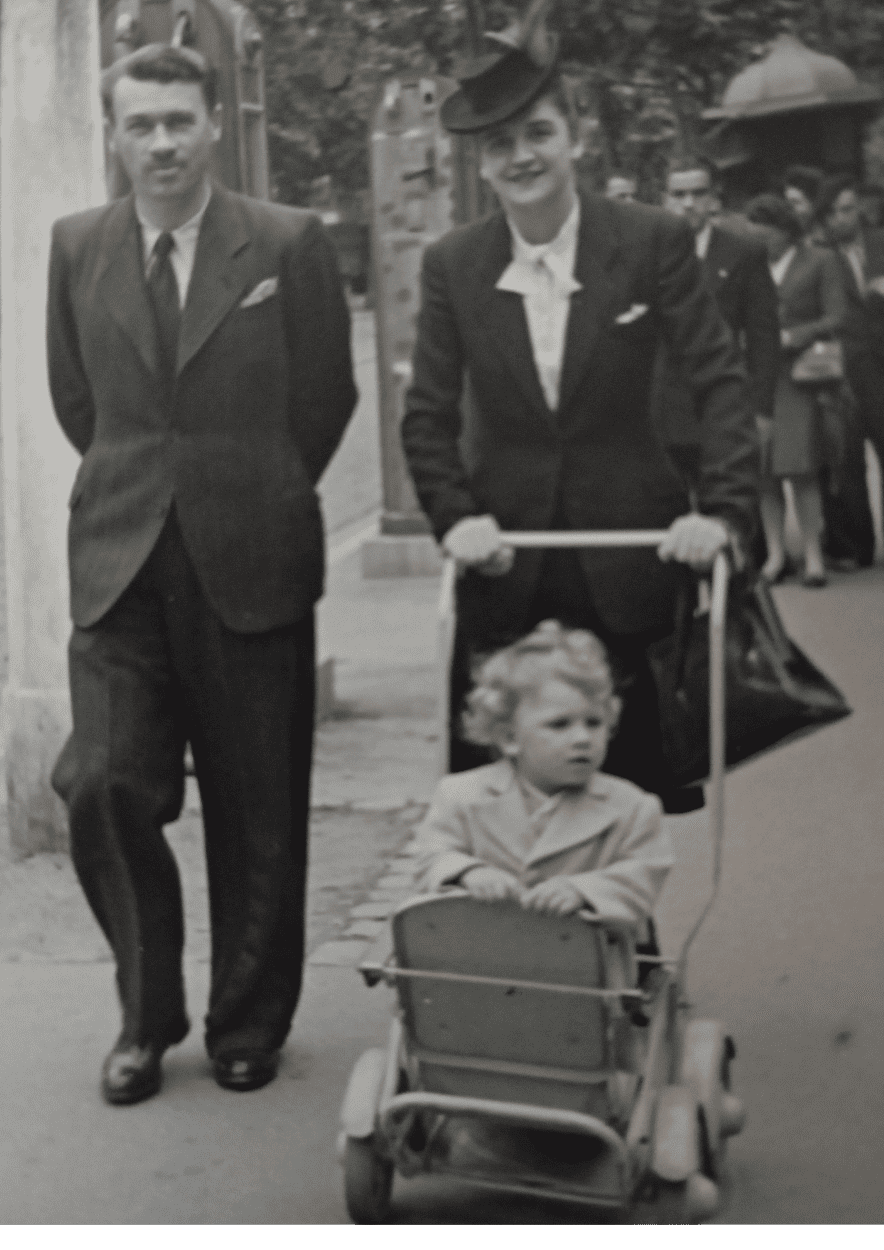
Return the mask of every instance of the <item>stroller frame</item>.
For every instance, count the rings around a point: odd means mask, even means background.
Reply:
[[[393,916],[394,955],[365,961],[359,968],[369,986],[382,981],[396,989],[400,1006],[386,1047],[365,1051],[353,1069],[342,1108],[339,1144],[348,1209],[355,1223],[387,1223],[393,1174],[446,1173],[495,1190],[548,1197],[626,1212],[637,1199],[654,1196],[663,1223],[698,1223],[716,1210],[725,1138],[743,1128],[743,1106],[730,1092],[729,1068],[735,1047],[718,1021],[687,1020],[686,977],[688,952],[718,894],[724,824],[724,629],[728,576],[727,558],[719,553],[712,570],[710,605],[710,774],[708,796],[714,855],[711,893],[675,960],[642,956],[644,983],[638,986],[632,926],[601,920],[588,912],[559,919],[525,913],[516,904],[487,907],[457,890],[404,903]],[[501,1127],[572,1135],[588,1139],[591,1158],[576,1164],[495,1155],[494,1137]],[[503,533],[502,540],[513,547],[658,546],[666,531]],[[447,772],[448,674],[454,639],[454,562],[445,562],[438,617],[440,772]],[[538,953],[539,965],[527,976],[506,957],[530,928],[529,949]],[[470,941],[492,921],[505,929],[510,941],[496,944],[487,933],[475,968]],[[494,1125],[490,1148],[469,1154],[470,1124]],[[546,1026],[564,1053],[545,1061]],[[557,963],[562,950],[571,952],[568,968],[560,972]],[[537,1052],[526,1056],[510,1053],[522,1043]],[[446,1052],[437,1042],[452,1035],[457,1043]],[[521,1031],[519,1012],[534,1026]]]

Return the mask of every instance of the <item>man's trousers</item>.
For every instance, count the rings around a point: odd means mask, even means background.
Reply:
[[[183,805],[185,744],[190,741],[201,796],[208,873],[212,943],[211,986],[205,1041],[214,1058],[248,1049],[277,1050],[287,1035],[300,992],[303,956],[307,829],[314,708],[314,641],[312,617],[264,634],[239,634],[227,629],[205,599],[172,512],[148,561],[118,602],[94,627],[73,630],[69,654],[74,729],[68,801],[73,862],[86,896],[115,954],[125,1043],[171,1045],[187,1033],[182,967],[184,928],[179,874],[162,827],[178,817]]]

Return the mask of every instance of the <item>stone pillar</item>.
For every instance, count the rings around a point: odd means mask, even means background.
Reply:
[[[99,83],[98,5],[95,0],[3,0],[0,21],[0,431],[2,435],[3,527],[8,673],[2,696],[5,791],[0,790],[6,851],[19,856],[66,845],[65,811],[50,789],[48,776],[70,727],[65,655],[69,624],[65,541],[68,497],[77,459],[55,422],[48,391],[45,360],[45,304],[50,227],[55,218],[104,201],[102,128]]]

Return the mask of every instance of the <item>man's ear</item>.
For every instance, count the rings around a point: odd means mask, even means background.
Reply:
[[[572,160],[576,162],[578,160],[585,154],[585,146],[582,138],[578,138],[571,144],[571,152]]]
[[[213,131],[213,137],[215,142],[219,141],[221,137],[223,129],[222,123],[223,121],[223,113],[222,106],[219,102],[212,111],[210,119]]]

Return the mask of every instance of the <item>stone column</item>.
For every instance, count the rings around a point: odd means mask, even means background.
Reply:
[[[65,811],[50,789],[49,775],[70,725],[66,664],[66,642],[69,630],[65,540],[68,496],[77,459],[55,422],[48,391],[45,360],[46,283],[50,228],[54,219],[104,200],[102,128],[99,83],[98,5],[95,0],[2,0],[0,31],[0,427],[2,434],[3,527],[8,673],[2,696],[5,789],[0,789],[6,851],[19,856],[66,845]]]

